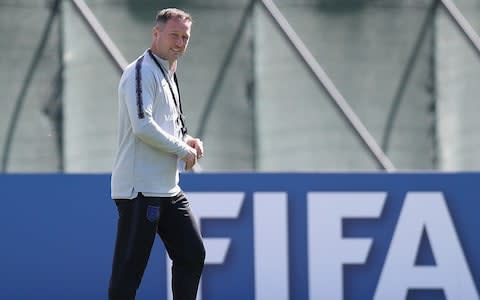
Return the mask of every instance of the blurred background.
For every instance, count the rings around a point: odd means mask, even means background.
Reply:
[[[111,169],[116,148],[117,84],[124,64],[137,58],[150,44],[154,16],[159,9],[174,6],[190,12],[194,21],[189,49],[180,61],[178,71],[184,109],[190,134],[204,139],[206,156],[201,162],[202,172],[258,171],[263,172],[301,171],[306,172],[404,170],[468,171],[480,169],[480,157],[477,153],[480,145],[479,59],[480,1],[472,0],[214,0],[151,1],[139,0],[0,0],[0,139],[1,173],[41,172],[92,173],[109,173]]]

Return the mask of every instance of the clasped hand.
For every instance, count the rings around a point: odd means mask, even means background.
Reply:
[[[200,139],[196,138],[190,138],[185,142],[192,148],[190,148],[188,153],[187,154],[183,159],[185,162],[185,169],[187,170],[191,170],[198,160],[199,159],[203,157],[203,143]]]

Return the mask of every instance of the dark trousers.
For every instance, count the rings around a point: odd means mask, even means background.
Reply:
[[[173,197],[146,197],[139,193],[136,199],[130,200],[115,200],[119,214],[116,243],[109,289],[109,300],[133,300],[144,273],[156,234],[160,236],[172,261],[172,287],[174,300],[195,300],[199,282],[203,268],[205,256],[205,251],[201,236],[190,209],[188,201],[183,194]]]

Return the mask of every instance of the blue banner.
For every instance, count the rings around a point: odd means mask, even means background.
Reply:
[[[242,173],[238,174],[182,174],[181,182],[201,228],[207,252],[206,262],[198,299],[260,300],[373,299],[423,299],[479,299],[480,265],[480,219],[477,215],[480,211],[480,173],[385,174],[381,173],[327,174],[267,174]],[[3,299],[106,299],[115,238],[117,211],[110,197],[109,175],[1,175],[2,207],[0,211],[0,289]],[[169,262],[161,241],[157,238],[137,299],[171,299]]]

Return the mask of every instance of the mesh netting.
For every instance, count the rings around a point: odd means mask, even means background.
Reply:
[[[370,151],[356,133],[259,1],[253,6],[250,1],[191,0],[154,2],[146,0],[89,0],[88,4],[127,59],[132,61],[150,45],[150,31],[155,12],[162,7],[177,6],[193,14],[194,22],[189,50],[180,62],[178,71],[189,132],[203,138],[207,152],[202,164],[204,171],[232,171],[239,170],[284,171],[375,170],[380,168]],[[475,79],[480,71],[477,53],[442,7],[432,0],[275,0],[280,10],[376,141],[398,169],[474,169],[480,166],[476,153],[479,122],[476,113],[479,109],[476,97],[479,91]],[[63,20],[52,9],[56,2],[12,1],[0,1],[1,64],[0,83],[3,91],[0,134],[5,171],[110,172],[116,146],[117,85],[120,74],[69,1],[62,1]],[[480,31],[479,7],[474,0],[455,1],[476,30]]]
[[[0,99],[2,107],[0,121],[0,138],[2,142],[0,152],[2,156],[2,171],[11,172],[53,172],[62,170],[61,129],[62,113],[61,100],[62,86],[61,29],[60,14],[58,10],[58,1],[23,1],[0,1],[0,50],[1,54],[0,61],[0,88],[2,92]]]

